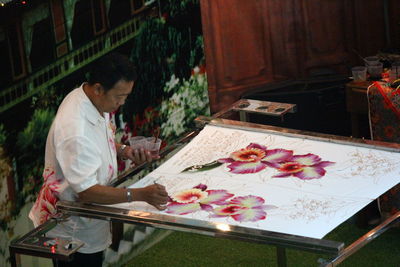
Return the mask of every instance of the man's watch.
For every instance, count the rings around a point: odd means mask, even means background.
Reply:
[[[127,193],[126,194],[127,198],[127,202],[132,202],[133,200],[132,191],[129,189],[127,189]]]

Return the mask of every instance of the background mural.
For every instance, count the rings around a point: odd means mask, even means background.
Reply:
[[[139,77],[133,93],[122,108],[113,114],[119,139],[126,143],[131,135],[151,135],[155,129],[160,128],[164,143],[169,143],[192,127],[192,121],[196,116],[209,114],[206,73],[205,69],[199,0],[172,1],[116,0],[50,0],[45,1],[10,1],[0,9],[0,28],[1,70],[5,71],[1,78],[0,171],[0,266],[8,266],[8,244],[32,228],[27,213],[41,185],[45,142],[48,130],[60,102],[67,93],[85,80],[86,68],[88,64],[112,50],[128,55],[137,67]],[[152,244],[147,240],[153,229],[125,229],[125,235],[130,235],[130,248],[141,251],[137,246],[142,243]],[[127,248],[126,243],[106,252],[106,262],[113,262],[127,260],[120,251]],[[22,261],[28,262],[29,266],[42,266],[47,263],[39,259],[22,257]],[[120,170],[130,167],[121,162]],[[156,240],[166,234],[158,232]]]

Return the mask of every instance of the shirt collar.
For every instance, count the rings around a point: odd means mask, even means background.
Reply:
[[[83,83],[79,88],[79,90],[80,94],[83,99],[84,107],[85,111],[85,115],[88,120],[93,124],[96,125],[100,123],[105,121],[106,112],[105,114],[104,112],[104,117],[102,117],[97,109],[93,104],[89,98],[86,94],[83,89],[83,85],[86,83]]]

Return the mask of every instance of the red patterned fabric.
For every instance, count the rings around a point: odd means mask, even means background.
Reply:
[[[382,141],[400,143],[400,91],[390,87],[390,84],[382,82],[374,82],[368,89],[368,94],[369,115],[371,135],[372,139]],[[383,213],[393,214],[400,210],[400,185],[397,185],[380,197],[380,206]]]

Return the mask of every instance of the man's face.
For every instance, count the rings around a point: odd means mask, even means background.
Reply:
[[[133,81],[129,81],[119,80],[107,93],[102,87],[99,91],[98,100],[98,107],[99,111],[104,112],[112,112],[117,110],[120,106],[124,104],[126,99],[131,92],[133,87],[134,83]]]

